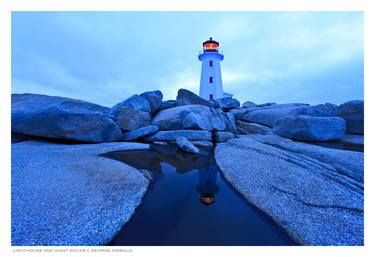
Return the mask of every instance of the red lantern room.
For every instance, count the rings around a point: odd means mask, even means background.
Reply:
[[[209,37],[211,38],[203,43],[203,48],[204,52],[218,52],[219,44],[217,41],[212,40],[212,37]]]

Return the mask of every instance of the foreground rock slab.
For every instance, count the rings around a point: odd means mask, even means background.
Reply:
[[[364,241],[363,206],[363,153],[331,149],[300,143],[270,135],[256,135],[252,137],[235,138],[217,145],[215,149],[215,157],[217,164],[229,182],[250,202],[268,214],[298,242],[304,245],[363,245]]]
[[[83,245],[90,246],[107,244],[130,218],[139,204],[148,187],[149,181],[138,170],[125,164],[98,155],[111,151],[124,150],[147,149],[149,145],[137,143],[113,143],[74,145],[66,145],[32,141],[12,144],[12,201],[11,216],[12,246],[60,246],[67,245],[74,246]]]

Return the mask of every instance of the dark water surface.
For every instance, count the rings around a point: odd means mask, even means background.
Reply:
[[[245,201],[223,178],[214,161],[213,153],[208,150],[199,155],[184,153],[178,150],[175,145],[152,145],[150,150],[122,151],[109,153],[104,156],[119,160],[139,169],[145,169],[149,171],[153,181],[141,204],[137,209],[134,215],[113,240],[110,245],[130,245],[134,246],[157,245],[205,245],[209,246],[232,245],[292,245],[296,244],[275,222],[255,207]]]

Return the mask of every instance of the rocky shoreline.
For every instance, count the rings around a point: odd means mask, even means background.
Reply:
[[[132,96],[110,108],[87,102],[68,98],[33,94],[12,94],[12,183],[12,245],[102,245],[108,243],[122,225],[126,223],[140,202],[150,182],[137,169],[100,156],[106,152],[117,150],[145,149],[151,143],[177,142],[180,150],[199,155],[199,147],[204,146],[214,147],[216,161],[226,178],[246,199],[269,215],[297,241],[305,245],[363,245],[363,153],[325,148],[304,143],[339,142],[363,146],[364,122],[364,102],[358,100],[350,101],[338,106],[329,103],[312,106],[302,103],[278,104],[274,103],[258,104],[248,101],[241,105],[237,99],[229,98],[207,101],[187,90],[180,88],[176,100],[164,100],[161,91],[152,91]]]

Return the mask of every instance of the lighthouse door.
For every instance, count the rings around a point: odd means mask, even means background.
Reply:
[[[213,95],[211,93],[210,95],[210,100],[214,99],[213,98]]]

